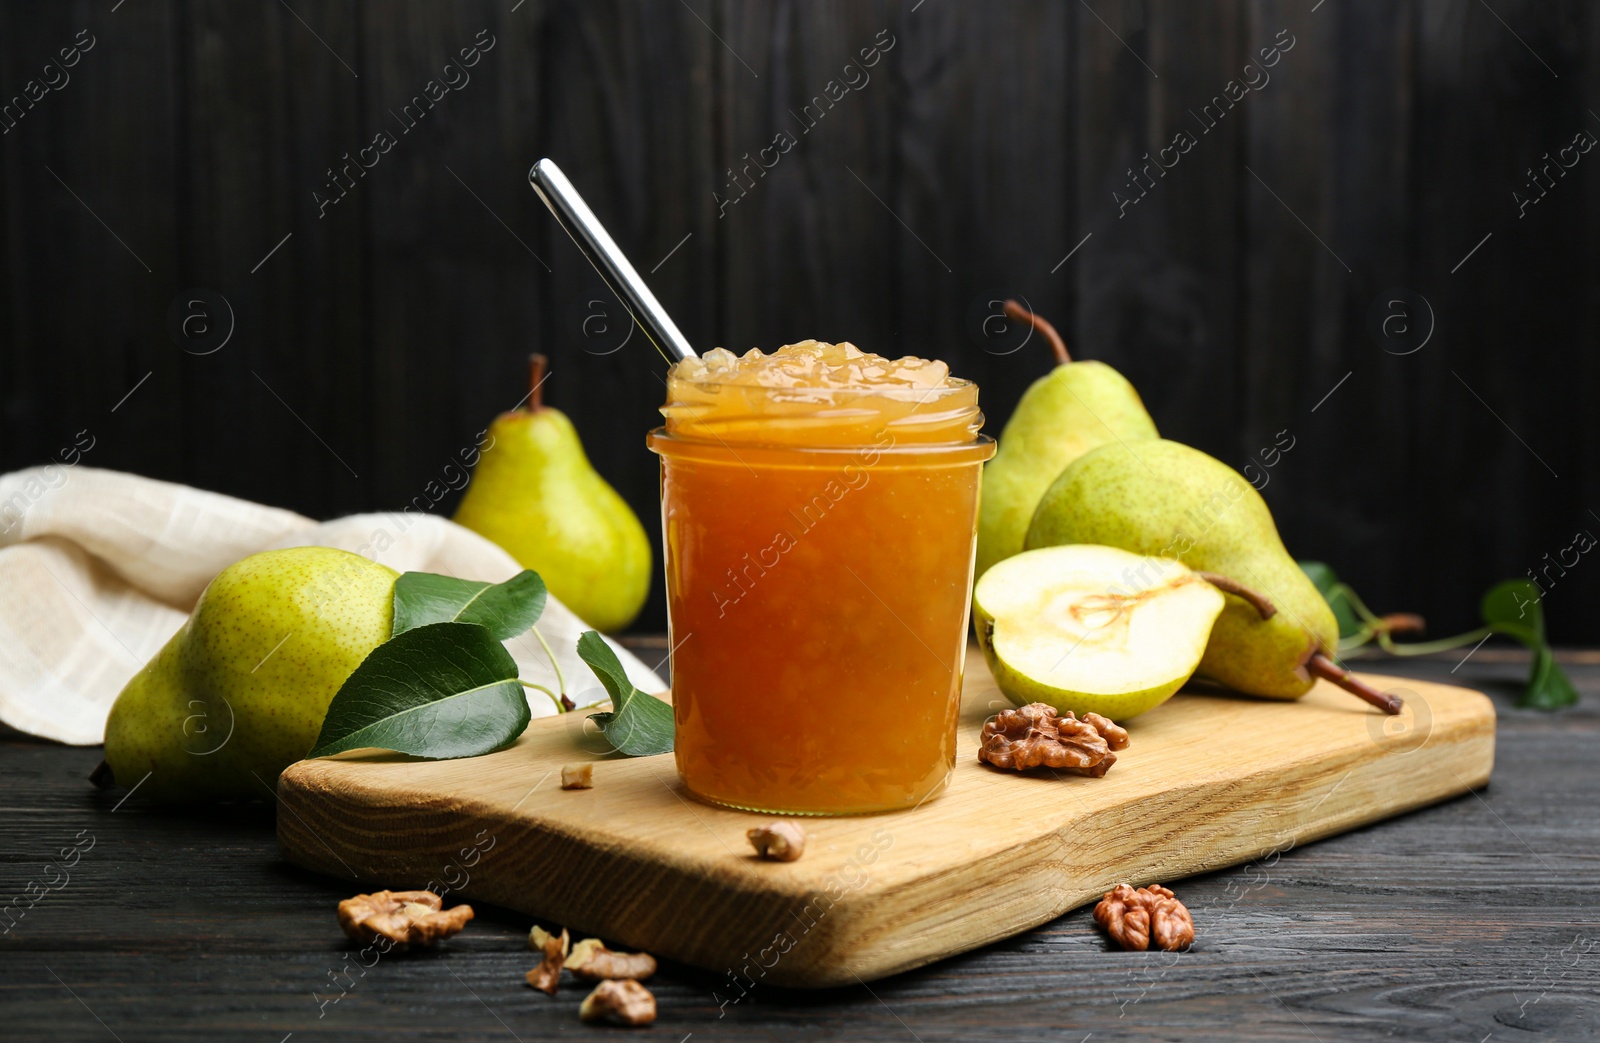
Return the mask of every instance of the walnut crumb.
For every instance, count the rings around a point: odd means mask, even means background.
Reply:
[[[442,912],[442,898],[431,891],[385,891],[351,897],[339,903],[338,917],[345,934],[358,941],[371,942],[381,936],[395,943],[402,951],[410,945],[426,946],[459,932],[475,914],[470,906],[462,904]]]
[[[563,765],[561,772],[561,786],[562,790],[589,789],[593,788],[592,776],[593,768],[592,762],[583,764]]]
[[[582,1002],[579,1013],[580,1019],[585,1022],[608,1022],[613,1024],[634,1026],[652,1024],[656,1017],[655,997],[643,986],[632,980],[604,980]]]
[[[804,828],[797,822],[790,820],[775,820],[747,831],[747,836],[761,859],[781,861],[796,861],[803,854],[807,838]]]
[[[655,959],[647,953],[623,953],[610,950],[597,938],[585,938],[574,944],[565,967],[576,975],[589,981],[630,979],[645,980],[655,973],[657,966]]]
[[[564,928],[558,936],[553,935],[536,925],[530,930],[529,947],[541,952],[543,958],[540,964],[526,974],[527,984],[551,995],[556,993],[562,968],[569,950],[569,934]]]
[[[1127,731],[1101,715],[1088,712],[1080,722],[1071,711],[1061,714],[1049,704],[1035,702],[1022,707],[1004,710],[985,724],[980,737],[979,760],[996,767],[1021,771],[1043,766],[1067,771],[1091,777],[1102,777],[1116,761],[1114,750],[1124,750],[1129,744]]]
[[[1136,889],[1125,883],[1106,893],[1094,910],[1094,917],[1124,950],[1146,951],[1153,941],[1158,948],[1169,951],[1178,951],[1190,945],[1194,938],[1194,927],[1190,913],[1172,891],[1157,884]]]

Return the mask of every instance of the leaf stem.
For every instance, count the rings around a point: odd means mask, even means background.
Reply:
[[[1368,624],[1375,626],[1381,622],[1380,618],[1368,608],[1363,601],[1350,586],[1342,582],[1337,582],[1326,592],[1325,599],[1331,604],[1336,597],[1343,595],[1354,611]]]
[[[1361,648],[1372,642],[1377,635],[1377,631],[1368,626],[1364,626],[1357,634],[1342,638],[1338,641],[1337,650],[1340,654]]]
[[[1385,631],[1377,633],[1377,640],[1387,653],[1398,656],[1424,655],[1458,648],[1481,640],[1497,630],[1491,626],[1485,626],[1472,631],[1452,637],[1425,642],[1407,643],[1395,643]]]
[[[535,624],[530,629],[547,656],[557,680],[561,695],[564,699],[566,693],[566,687],[560,667],[550,646]]]
[[[566,708],[556,694],[543,686],[518,678],[518,683],[527,688],[536,690],[542,692],[548,696],[556,706],[558,713],[566,712]]]

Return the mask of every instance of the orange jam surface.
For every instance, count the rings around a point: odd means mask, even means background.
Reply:
[[[827,814],[883,810],[914,805],[942,786],[953,764],[981,464],[993,451],[992,441],[976,436],[982,420],[973,383],[951,378],[944,363],[911,358],[891,361],[848,345],[810,341],[740,357],[720,349],[676,365],[669,376],[665,426],[649,439],[663,460],[663,495],[678,769],[688,789],[713,802],[768,811]]]

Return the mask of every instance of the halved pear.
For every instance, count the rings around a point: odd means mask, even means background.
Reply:
[[[1176,692],[1192,676],[1204,653],[1212,627],[1225,604],[1222,593],[1178,561],[1139,555],[1107,546],[1072,544],[1022,552],[989,568],[974,590],[974,617],[979,641],[998,686],[1018,705],[1042,701],[1061,711],[1094,712],[1120,722],[1155,707]]]

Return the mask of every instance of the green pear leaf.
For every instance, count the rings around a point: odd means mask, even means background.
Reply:
[[[547,599],[546,586],[537,572],[525,570],[509,580],[496,584],[422,572],[408,572],[401,575],[394,585],[394,621],[392,635],[397,636],[422,626],[442,622],[474,623],[486,627],[498,641],[509,640],[529,630],[541,615]]]
[[[1343,639],[1362,633],[1364,626],[1351,603],[1349,587],[1341,582],[1331,568],[1325,563],[1313,561],[1302,561],[1297,563],[1333,611],[1338,624],[1339,637]]]
[[[500,748],[521,734],[532,718],[518,678],[518,666],[490,629],[474,623],[440,622],[405,631],[371,651],[334,696],[309,758],[362,748],[380,748],[432,759],[447,759],[474,756]]]
[[[1542,590],[1529,579],[1513,579],[1496,584],[1484,595],[1480,610],[1485,621],[1493,631],[1514,638],[1529,648],[1534,656],[1527,685],[1518,701],[1520,707],[1552,710],[1578,703],[1579,697],[1569,678],[1557,663],[1547,643],[1541,602]]]
[[[1496,584],[1483,597],[1480,608],[1484,621],[1500,632],[1513,636],[1535,650],[1545,642],[1545,630],[1541,604],[1542,593],[1532,581],[1525,579],[1513,579]]]
[[[1556,662],[1548,646],[1541,645],[1536,651],[1529,681],[1517,704],[1521,707],[1545,710],[1552,710],[1575,704],[1579,701],[1579,696],[1569,678]]]
[[[595,674],[611,697],[613,710],[590,715],[612,746],[628,756],[649,756],[673,751],[674,719],[670,705],[637,689],[631,682],[613,651],[597,631],[587,631],[579,637],[577,648],[579,655]]]

